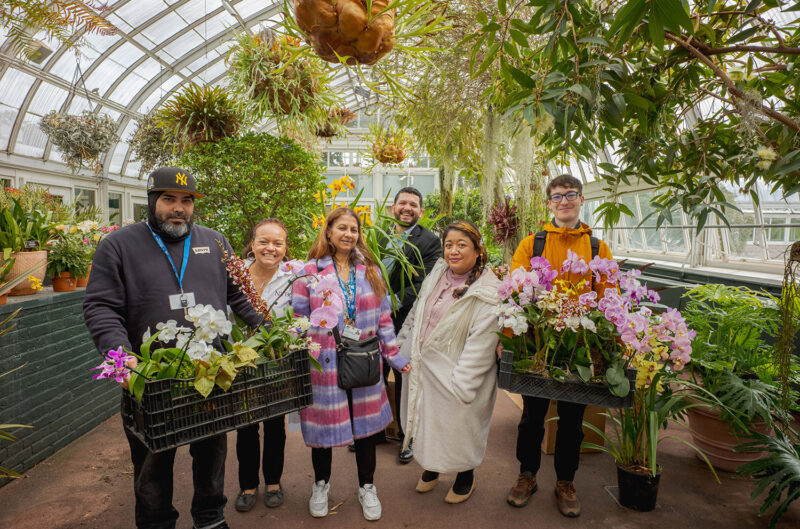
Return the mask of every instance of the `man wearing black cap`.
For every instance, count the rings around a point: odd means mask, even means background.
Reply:
[[[262,319],[230,279],[221,260],[223,256],[218,241],[230,252],[231,248],[224,236],[213,230],[193,224],[195,198],[204,197],[195,190],[195,180],[187,170],[171,167],[156,169],[149,177],[147,186],[149,210],[147,222],[133,224],[111,233],[99,242],[92,264],[92,277],[85,294],[84,309],[85,322],[101,355],[122,345],[128,351],[139,351],[143,333],[149,329],[155,332],[156,323],[176,320],[179,325],[193,327],[185,317],[185,308],[199,304],[210,305],[224,311],[227,304],[250,325],[256,326]],[[174,449],[154,454],[135,437],[126,431],[134,468],[135,516],[137,528],[174,528],[179,514],[172,504]],[[222,434],[190,444],[194,489],[191,511],[195,529],[227,529],[223,511],[227,500],[224,494],[224,471],[227,448],[226,435]]]

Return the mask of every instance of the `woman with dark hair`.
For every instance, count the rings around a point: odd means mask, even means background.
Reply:
[[[467,221],[456,221],[445,228],[443,235],[444,258],[439,260],[423,283],[417,299],[398,336],[401,354],[409,358],[412,368],[410,374],[404,376],[401,407],[401,416],[406,434],[404,444],[413,438],[415,459],[424,469],[415,489],[421,493],[431,491],[438,482],[440,473],[458,472],[454,483],[444,499],[449,503],[465,502],[475,489],[474,470],[483,460],[496,396],[496,346],[500,329],[495,310],[500,301],[497,292],[500,282],[488,266],[488,256],[480,232]]]
[[[300,411],[302,432],[306,444],[312,448],[312,462],[315,475],[309,507],[312,517],[327,516],[333,446],[346,446],[354,441],[359,482],[358,497],[365,518],[370,521],[381,519],[381,506],[373,480],[376,463],[376,436],[393,420],[382,378],[375,385],[344,390],[337,385],[336,341],[332,331],[312,324],[307,334],[320,346],[318,359],[323,371],[311,370],[313,405]],[[338,208],[329,213],[323,228],[309,252],[305,273],[320,278],[332,275],[336,277],[344,308],[336,323],[340,335],[362,340],[378,334],[381,353],[390,366],[402,372],[409,372],[408,360],[398,353],[391,315],[391,307],[386,287],[374,258],[365,246],[359,216],[350,208]],[[293,286],[292,304],[297,315],[307,316],[325,303],[323,294],[304,281],[296,281]]]
[[[285,425],[285,415],[263,421],[263,454],[260,454],[260,445],[258,423],[237,430],[236,452],[239,466],[238,475],[240,490],[235,502],[235,509],[240,512],[250,511],[255,504],[259,478],[259,464],[261,464],[265,482],[264,502],[267,507],[274,508],[283,504],[284,492],[280,484],[284,461],[284,451],[286,438]],[[288,231],[279,219],[271,218],[258,221],[252,232],[244,253],[253,284],[265,301],[273,306],[272,313],[277,316],[282,316],[291,304],[291,288],[286,289],[293,274],[280,270],[280,263],[289,258],[288,247]]]

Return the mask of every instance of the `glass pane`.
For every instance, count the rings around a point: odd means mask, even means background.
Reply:
[[[343,157],[343,152],[339,151],[328,152],[329,156],[329,166],[334,167],[340,167],[344,166]]]
[[[112,173],[118,174],[121,170],[124,157],[129,147],[128,143],[120,142],[117,146],[112,157],[111,161],[109,165],[109,172]],[[127,135],[122,135],[123,140],[127,140]]]
[[[215,81],[217,77],[218,77],[226,72],[226,67],[223,60],[219,59],[215,64],[211,65],[206,69],[201,72],[197,77],[206,83],[209,84]]]
[[[424,197],[434,192],[435,176],[429,174],[427,175],[413,175],[413,184],[421,193]]]
[[[636,199],[634,195],[625,195],[620,200],[621,203],[625,205],[634,213],[633,218],[623,214],[620,219],[621,223],[625,226],[629,226],[633,227],[637,226],[640,220],[637,212]],[[635,250],[644,249],[644,241],[642,235],[641,230],[624,230],[628,238],[628,249]]]
[[[46,113],[52,110],[59,110],[66,99],[68,92],[65,90],[48,83],[41,83],[32,100],[29,108],[37,112],[42,112]]]
[[[109,192],[108,197],[108,202],[109,222],[117,224],[121,224],[122,202],[122,193],[117,193]]]
[[[388,192],[390,196],[390,201],[391,203],[398,191],[404,187],[411,185],[411,180],[409,176],[402,174],[391,173],[383,175],[383,186],[381,196],[382,199]]]
[[[731,256],[737,257],[762,259],[762,251],[754,244],[755,240],[755,228],[732,228],[728,233],[728,238],[730,242],[730,248],[729,252]],[[732,212],[736,217],[729,216],[729,221],[732,224],[755,224],[755,214],[752,212],[744,212],[740,214],[737,212]]]
[[[141,58],[146,53],[129,42],[125,42],[118,47],[115,51],[110,54],[107,60],[111,60],[123,66],[129,67]]]
[[[76,209],[81,208],[85,208],[94,206],[96,204],[95,199],[95,190],[80,188],[74,188],[74,194],[75,198],[74,203]]]
[[[35,80],[34,77],[14,69],[10,67],[0,80],[0,103],[13,107],[19,108]]]
[[[204,40],[199,34],[194,31],[190,31],[187,33],[179,37],[174,41],[166,45],[163,50],[174,57],[183,57],[186,53],[200,45],[203,44]]]
[[[109,15],[109,20],[118,18],[123,20],[133,27],[136,27],[145,22],[167,7],[161,2],[151,2],[131,1],[119,7],[113,14]]]
[[[196,27],[196,31],[206,39],[210,39],[225,31],[226,29],[237,25],[237,21],[225,11],[224,11]]]
[[[108,85],[110,80],[115,80],[123,75],[127,69],[127,66],[124,66],[110,59],[106,59],[98,64],[93,72],[86,78],[86,84],[89,90],[99,88],[104,91]]]
[[[140,222],[146,220],[148,215],[148,208],[147,203],[133,203],[133,220],[136,222]]]
[[[18,110],[0,104],[0,150],[8,150],[8,143],[13,126],[18,114]]]
[[[124,79],[115,89],[113,93],[108,97],[113,101],[124,105],[128,105],[136,94],[150,81],[135,74],[129,74]]]
[[[70,82],[73,80],[76,69],[76,59],[74,54],[66,51],[50,70],[51,73],[60,77]]]
[[[207,5],[206,0],[193,0],[177,8],[175,11],[188,25],[205,16]],[[215,9],[220,3],[216,2]],[[264,0],[260,0],[261,4]]]
[[[70,104],[68,112],[70,114],[76,115],[80,114],[85,110],[90,110],[94,109],[95,103],[90,104],[84,97],[79,97],[75,96]]]
[[[235,9],[245,20],[257,12],[267,7],[263,0],[243,0],[235,5]]]
[[[24,117],[16,143],[13,147],[13,151],[18,154],[36,157],[41,157],[44,151],[44,148],[47,142],[47,136],[40,130],[39,125],[41,117],[28,113]]]
[[[790,242],[800,241],[800,217],[790,217],[790,223],[794,226],[790,228]]]
[[[657,214],[655,208],[651,205],[652,193],[639,193],[637,196],[638,198],[642,219],[646,219],[642,225],[655,227],[657,222]],[[658,229],[644,229],[646,248],[655,251],[663,251],[660,234]]]
[[[768,241],[773,242],[779,242],[785,240],[785,228],[781,227],[777,227],[775,228],[768,228],[767,233]],[[765,217],[765,225],[776,224],[786,224],[786,217]]]

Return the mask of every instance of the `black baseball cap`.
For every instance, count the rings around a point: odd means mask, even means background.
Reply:
[[[196,183],[195,179],[189,171],[181,168],[173,167],[162,167],[154,171],[149,175],[147,183],[147,192],[157,192],[172,191],[188,193],[197,198],[202,198],[206,196],[196,191]]]

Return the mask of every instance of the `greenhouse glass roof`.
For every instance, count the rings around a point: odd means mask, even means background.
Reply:
[[[61,156],[38,126],[41,117],[52,110],[66,111],[73,114],[89,109],[105,113],[117,121],[120,142],[108,152],[103,165],[109,173],[137,177],[139,165],[131,161],[127,140],[135,128],[135,120],[168,100],[175,90],[189,82],[212,85],[224,84],[226,73],[225,58],[235,32],[277,27],[282,17],[283,1],[261,0],[109,0],[102,15],[119,29],[113,36],[75,34],[86,42],[78,48],[66,49],[57,42],[38,37],[52,52],[40,64],[16,58],[5,43],[0,48],[0,151],[52,161],[61,161]],[[351,110],[365,105],[346,68],[339,68],[331,85]]]

